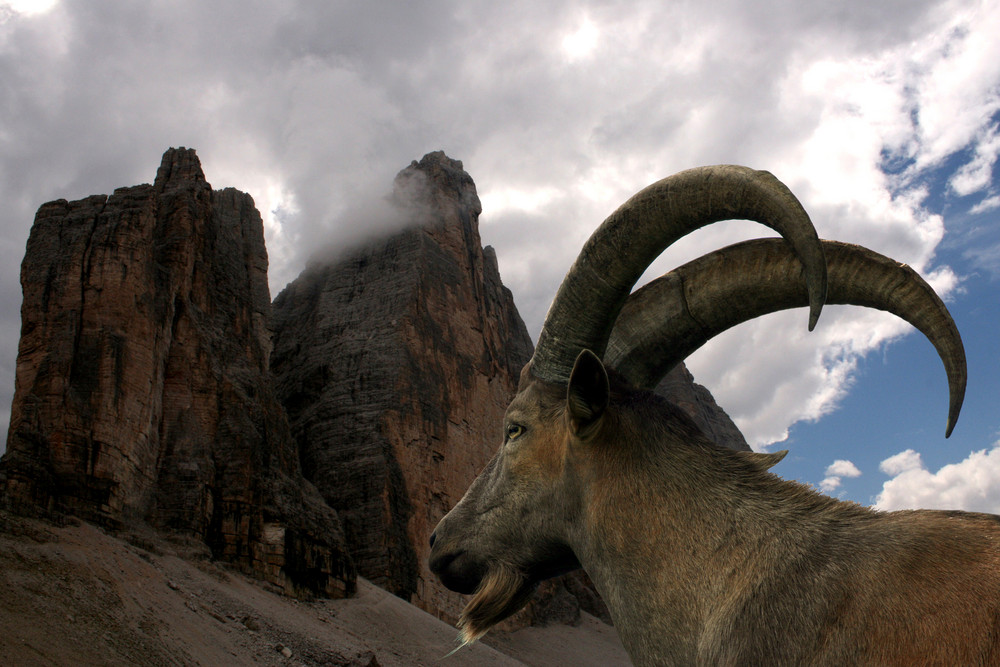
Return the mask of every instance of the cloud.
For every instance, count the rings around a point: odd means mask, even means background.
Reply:
[[[957,463],[945,465],[936,472],[930,472],[924,466],[920,454],[912,450],[906,450],[883,461],[879,469],[891,477],[884,485],[873,506],[882,510],[914,509],[918,508],[963,510],[993,513],[1000,513],[1000,442],[992,448],[971,452],[968,457]]]
[[[905,472],[922,469],[922,461],[919,453],[911,449],[908,449],[882,461],[879,467],[881,471],[891,476],[896,476]]]
[[[862,475],[861,471],[849,460],[835,460],[826,470],[825,475],[830,476],[849,477],[853,478]]]
[[[993,144],[994,132],[984,132],[984,126],[1000,109],[1000,93],[994,85],[1000,78],[1000,62],[993,56],[995,45],[990,35],[1000,31],[1000,10],[962,3],[941,3],[934,9],[941,26],[930,33],[912,52],[905,65],[916,83],[911,96],[920,117],[916,129],[919,146],[915,165],[920,168],[939,162],[959,148],[973,147],[974,161],[989,153],[996,157],[996,146],[982,147],[983,143]]]
[[[995,125],[980,133],[976,139],[972,158],[961,167],[949,180],[950,187],[960,196],[965,196],[985,190],[993,183],[992,173],[1000,152],[1000,125]]]
[[[829,493],[840,487],[843,477],[854,478],[861,476],[861,472],[854,463],[848,460],[839,459],[835,461],[826,468],[825,477],[820,484],[820,489],[825,493]]]
[[[24,16],[28,16],[47,12],[54,7],[58,0],[6,0],[0,4],[0,17],[5,9],[9,9],[11,11]]]
[[[970,214],[976,214],[983,213],[1000,208],[1000,195],[995,195],[983,199],[983,200],[970,209]]]
[[[635,191],[668,174],[699,164],[741,163],[773,171],[801,198],[823,237],[862,243],[928,273],[949,274],[934,258],[944,232],[943,220],[926,212],[920,175],[959,151],[968,157],[952,187],[979,192],[998,149],[989,119],[998,107],[1000,8],[949,0],[901,0],[862,4],[770,2],[635,3],[435,1],[431,3],[227,3],[179,2],[134,6],[103,0],[63,0],[39,15],[8,15],[0,25],[0,81],[4,82],[0,135],[0,230],[0,329],[17,329],[18,267],[34,212],[41,203],[58,197],[77,198],[151,180],[161,152],[169,146],[194,146],[214,187],[235,186],[252,194],[265,221],[273,295],[300,272],[313,248],[355,242],[365,231],[356,216],[377,208],[398,169],[437,148],[462,161],[480,189],[483,240],[497,249],[500,270],[534,336],[559,282],[590,232]],[[891,317],[858,309],[826,310],[815,333],[806,335],[804,313],[777,314],[741,326],[709,343],[691,359],[691,368],[757,447],[785,438],[791,423],[827,414],[849,390],[859,358],[911,330]],[[656,275],[701,254],[763,231],[754,224],[734,221],[701,230],[668,251],[647,275]],[[16,339],[0,339],[0,382],[14,360]],[[888,154],[902,166],[893,176],[883,173]]]

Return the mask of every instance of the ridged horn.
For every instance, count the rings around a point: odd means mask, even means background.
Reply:
[[[768,313],[809,304],[801,263],[782,239],[759,239],[729,246],[696,259],[647,284],[629,297],[612,331],[604,361],[638,386],[652,389],[666,373],[712,337],[737,324]],[[964,347],[958,330],[945,305],[933,290],[912,268],[861,246],[823,240],[829,281],[827,303],[859,305],[888,311],[911,323],[933,343],[944,364],[949,384],[949,411],[945,437],[952,433],[964,399],[967,375]]]
[[[591,236],[563,281],[549,309],[531,364],[531,372],[537,379],[565,385],[578,353],[587,348],[602,357],[613,325],[634,284],[649,265],[663,250],[681,237],[708,224],[727,219],[745,219],[759,222],[779,232],[790,244],[806,269],[810,310],[809,330],[814,327],[826,295],[826,265],[818,236],[806,212],[791,192],[770,173],[738,166],[724,165],[690,169],[658,181],[637,193],[610,216]]]

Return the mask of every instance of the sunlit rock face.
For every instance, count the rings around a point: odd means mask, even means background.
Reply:
[[[459,162],[433,152],[398,174],[392,198],[405,228],[327,260],[316,262],[278,296],[274,302],[275,344],[272,360],[278,391],[301,451],[304,472],[339,515],[360,575],[442,617],[455,618],[464,601],[442,587],[427,568],[428,538],[437,522],[457,501],[500,444],[502,415],[516,388],[518,374],[531,355],[532,344],[508,290],[502,285],[494,251],[482,247],[478,229],[480,205],[473,181]]]
[[[291,593],[347,594],[354,588],[354,567],[339,543],[343,536],[337,517],[301,475],[298,456],[283,410],[273,394],[269,373],[270,305],[262,221],[250,196],[233,189],[212,191],[194,150],[180,148],[166,151],[153,184],[117,189],[113,195],[47,203],[39,209],[28,241],[21,277],[24,296],[11,425],[2,470],[7,505],[68,512],[116,528],[140,521],[199,540],[215,554]]]

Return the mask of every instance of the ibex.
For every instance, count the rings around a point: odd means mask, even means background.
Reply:
[[[881,512],[832,498],[768,472],[784,455],[733,451],[712,444],[684,413],[650,391],[668,370],[714,335],[738,323],[779,309],[809,305],[811,330],[825,301],[886,309],[911,322],[933,342],[945,364],[951,393],[946,435],[953,429],[965,393],[966,357],[957,328],[939,297],[912,269],[861,247],[820,240],[799,201],[769,173],[722,165],[681,172],[640,191],[607,219],[588,241],[558,291],[505,416],[502,447],[431,536],[430,568],[449,589],[472,596],[459,621],[463,643],[471,642],[524,605],[540,580],[583,567],[604,599],[631,660],[639,665],[971,665],[1000,664],[1000,516],[960,512],[924,511]],[[743,243],[705,255],[628,295],[641,273],[665,247],[691,230],[722,219],[751,219],[771,227],[785,237]]]

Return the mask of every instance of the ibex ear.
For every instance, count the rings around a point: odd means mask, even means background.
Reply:
[[[760,453],[744,451],[738,452],[741,456],[755,462],[765,470],[769,469],[781,461],[788,454],[788,450],[782,450],[774,453]]]
[[[574,435],[582,439],[589,437],[596,429],[609,403],[610,393],[609,379],[602,362],[592,351],[584,349],[577,357],[570,378],[567,393],[567,413],[569,426]]]

